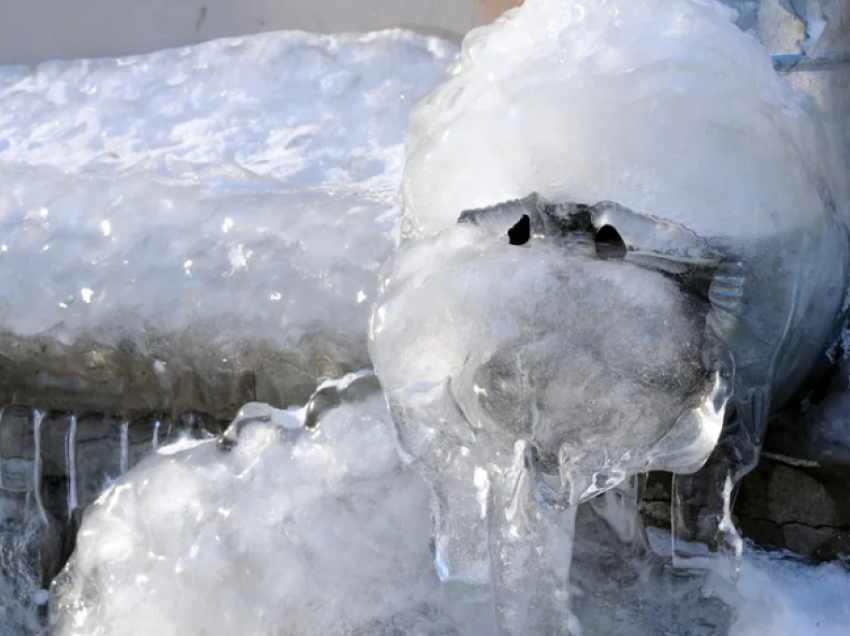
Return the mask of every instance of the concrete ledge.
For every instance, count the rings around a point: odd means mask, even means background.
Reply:
[[[0,404],[20,404],[47,410],[54,409],[106,413],[128,418],[151,412],[173,414],[185,412],[203,413],[219,420],[230,420],[243,403],[254,401],[266,402],[279,407],[303,403],[316,388],[318,378],[334,377],[369,366],[365,338],[345,339],[332,332],[320,331],[305,336],[290,349],[278,348],[275,343],[242,338],[236,333],[220,333],[214,324],[205,329],[194,328],[191,332],[154,334],[143,343],[136,339],[124,339],[113,345],[98,342],[88,335],[66,345],[51,337],[22,338],[10,333],[0,333]],[[221,348],[208,346],[211,341],[221,343]]]

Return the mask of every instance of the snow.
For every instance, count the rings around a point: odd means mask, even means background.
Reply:
[[[714,574],[706,582],[706,590],[730,604],[735,610],[736,615],[728,636],[835,636],[847,634],[850,619],[850,560],[812,565],[790,552],[767,552],[747,543],[739,581],[734,586]],[[671,554],[669,533],[651,529],[648,536],[653,549],[663,557]]]
[[[262,420],[239,429],[234,446],[184,439],[151,455],[111,486],[85,515],[72,561],[51,590],[52,636],[218,635],[247,634],[378,636],[492,635],[492,629],[453,624],[440,608],[465,597],[446,585],[459,560],[474,584],[486,579],[474,542],[490,498],[529,494],[529,447],[513,443],[513,432],[456,430],[458,403],[444,377],[476,355],[460,385],[468,395],[491,397],[479,413],[513,411],[515,427],[539,425],[537,405],[498,374],[505,364],[531,362],[524,379],[547,387],[544,411],[569,408],[561,386],[581,385],[598,394],[597,415],[637,400],[635,411],[675,411],[695,397],[723,396],[717,380],[697,374],[699,302],[655,278],[627,279],[601,261],[589,279],[606,282],[609,297],[603,323],[582,310],[588,284],[545,244],[504,258],[495,238],[472,226],[452,228],[460,211],[540,191],[589,200],[609,198],[650,210],[680,210],[683,199],[739,221],[745,234],[775,219],[752,205],[748,188],[761,187],[792,221],[819,195],[801,175],[800,164],[816,156],[807,104],[777,80],[758,45],[734,32],[728,15],[706,2],[619,2],[637,40],[595,29],[615,0],[562,4],[568,35],[539,23],[550,0],[528,0],[521,14],[468,40],[456,75],[416,111],[405,151],[400,144],[412,103],[443,78],[456,50],[446,42],[399,31],[355,37],[283,33],[227,40],[130,59],[49,63],[36,69],[0,68],[0,263],[12,275],[0,283],[0,317],[10,333],[112,345],[128,338],[152,356],[158,376],[180,363],[214,375],[223,356],[255,369],[256,347],[321,356],[353,368],[364,361],[368,313],[376,298],[378,266],[392,251],[405,152],[403,236],[409,239],[381,278],[384,294],[371,330],[385,340],[374,361],[392,388],[410,389],[404,408],[437,408],[442,428],[422,427],[414,439],[395,427],[383,395],[359,395],[320,415],[318,429],[304,428],[308,407],[279,410],[248,403],[236,419]],[[565,579],[557,590],[580,600],[601,594],[595,613],[564,616],[570,628],[598,626],[614,616],[613,635],[706,634],[705,615],[719,598],[731,612],[731,636],[844,635],[850,624],[850,572],[841,562],[814,567],[747,547],[739,585],[714,577],[683,582],[689,601],[648,562],[623,558],[624,546],[609,549],[616,567],[594,567],[603,552],[570,510],[555,515],[563,533],[515,540],[522,523],[493,533],[508,557],[529,558],[529,548],[541,547],[551,563],[525,562],[502,574],[521,603],[537,590],[536,576]],[[648,466],[698,466],[722,416],[722,399],[703,401],[681,437],[651,426],[607,453],[612,425],[585,435],[576,410],[567,446],[579,465],[612,462],[604,474],[573,474],[574,503]],[[620,338],[605,360],[645,361],[644,380],[673,390],[659,397],[587,372],[597,360],[591,345],[561,356],[557,331],[564,323],[587,344],[600,328]],[[445,489],[435,505],[429,485],[407,465],[430,453],[431,466],[451,463],[475,489]],[[37,608],[1,607],[0,636],[19,636],[15,623],[33,626]],[[569,88],[584,72],[628,78],[628,100],[612,99],[606,80]],[[644,101],[647,91],[658,91],[713,127],[696,131],[660,102]],[[495,436],[500,455],[484,471],[466,441]],[[720,110],[684,70],[728,82]],[[517,314],[542,335],[535,347],[502,348],[517,334]],[[766,143],[742,145],[727,128],[747,116]],[[445,521],[446,503],[461,513],[447,519],[464,539],[431,533],[431,518]],[[580,586],[567,585],[575,550],[591,560]],[[568,607],[565,596],[533,598],[549,605],[542,621]],[[657,162],[636,162],[636,147],[658,146]],[[634,299],[628,321],[617,320],[623,293]],[[546,302],[565,280],[573,286],[566,298]],[[645,82],[633,70],[640,64],[660,71]],[[699,40],[711,54],[701,59],[685,44]],[[489,304],[494,278],[504,303]],[[401,286],[409,296],[392,306],[392,292]],[[511,513],[534,516],[525,499]],[[614,600],[622,589],[639,603]],[[319,390],[350,385],[353,375]],[[563,84],[546,80],[567,68]],[[618,524],[621,540],[636,531]],[[559,121],[567,104],[575,113]],[[778,113],[763,104],[786,104]]]
[[[364,401],[339,407],[323,417],[316,434],[264,423],[246,426],[233,449],[225,452],[214,440],[151,456],[103,496],[87,514],[68,575],[60,578],[57,589],[60,623],[52,629],[55,636],[114,636],[144,633],[230,635],[237,633],[346,634],[434,633],[441,620],[431,618],[438,591],[428,552],[429,516],[426,486],[416,475],[399,467],[393,429],[382,396],[374,393]],[[433,609],[422,614],[423,604]]]
[[[33,68],[0,68],[0,268],[0,386],[6,399],[70,408],[79,394],[94,401],[96,410],[185,409],[223,416],[248,397],[233,389],[249,377],[252,397],[284,404],[309,396],[323,376],[368,364],[365,344],[369,306],[375,294],[377,268],[394,245],[397,185],[403,161],[402,139],[412,104],[442,78],[457,52],[454,44],[408,32],[392,31],[374,34],[328,36],[290,32],[219,41],[132,58],[52,62]],[[18,600],[41,599],[39,561],[27,562],[36,546],[56,547],[55,524],[42,529],[31,495],[2,492],[3,527],[18,543],[0,545],[9,594],[0,595],[0,631],[34,630],[39,609],[17,607]],[[100,487],[103,471],[116,476],[120,463],[106,442],[75,469],[73,452],[68,456],[73,509],[74,483]],[[74,423],[68,433],[74,449]]]
[[[225,40],[133,58],[53,62],[34,68],[0,68],[0,265],[7,273],[0,286],[4,354],[15,361],[21,356],[19,338],[31,337],[62,350],[52,370],[58,388],[74,383],[63,376],[78,374],[91,386],[87,373],[60,367],[81,348],[133,350],[132,370],[110,369],[119,393],[158,361],[174,371],[161,377],[172,402],[180,402],[180,370],[187,368],[214,385],[216,366],[228,377],[251,372],[275,385],[278,395],[263,398],[283,402],[298,396],[320,375],[367,364],[364,334],[378,266],[393,247],[398,175],[403,163],[402,139],[411,104],[443,77],[457,50],[439,39],[396,31],[359,36],[286,33]]]
[[[392,421],[382,396],[374,394],[324,413],[315,433],[260,422],[244,428],[234,449],[224,453],[214,440],[169,448],[146,459],[102,496],[85,518],[74,557],[52,590],[53,636],[130,636],[145,633],[180,634],[185,636],[277,633],[388,636],[399,633],[428,636],[457,633],[440,611],[440,587],[431,561],[428,490],[421,479],[398,461]],[[623,614],[603,604],[595,609],[602,616],[580,616],[586,626],[606,625],[606,612],[624,621],[605,632],[624,636],[669,634],[716,634],[699,630],[711,599],[721,599],[734,609],[730,636],[828,636],[845,634],[850,620],[850,567],[837,563],[814,566],[799,564],[791,555],[767,554],[748,547],[738,588],[715,576],[703,582],[646,573],[646,562],[624,557],[625,547],[615,544],[613,554],[625,586],[638,584],[644,603]],[[584,567],[592,576],[581,580],[586,595],[596,590],[611,602],[611,565],[591,560]],[[601,554],[598,532],[579,534],[577,544],[594,558]],[[670,534],[652,531],[653,545],[669,557]],[[462,632],[482,636],[491,632]]]
[[[814,566],[796,562],[793,556],[750,551],[747,556],[738,588],[741,597],[737,602],[739,617],[729,636],[795,636],[799,635],[840,636],[847,634],[850,623],[850,563],[831,563]]]
[[[555,3],[532,0],[493,26],[473,32],[464,40],[461,58],[451,77],[414,109],[405,145],[407,160],[402,188],[404,203],[403,233],[411,236],[432,233],[454,223],[462,210],[480,208],[537,192],[545,198],[591,203],[607,200],[684,224],[700,236],[734,235],[752,237],[807,224],[809,211],[819,206],[820,185],[807,166],[836,186],[844,180],[823,142],[824,132],[810,116],[811,101],[774,73],[769,55],[752,35],[743,35],[733,22],[734,12],[718,3],[665,0],[574,2]]]

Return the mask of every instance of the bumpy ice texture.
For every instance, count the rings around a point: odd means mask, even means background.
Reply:
[[[151,632],[189,636],[229,636],[233,633],[360,636],[448,636],[458,633],[439,607],[439,591],[428,548],[428,496],[425,484],[396,458],[390,415],[382,398],[371,396],[324,413],[317,434],[291,430],[293,420],[305,421],[303,409],[275,415],[287,428],[264,424],[246,425],[230,453],[222,452],[214,442],[184,442],[165,447],[129,472],[94,507],[82,527],[76,555],[53,589],[54,636],[129,636]],[[583,595],[578,603],[585,634],[717,636],[725,612],[719,597],[737,612],[730,636],[804,636],[844,634],[850,613],[850,575],[838,564],[815,568],[748,551],[738,591],[722,579],[671,579],[642,560],[624,558],[623,547],[585,507],[580,515],[574,581]],[[669,558],[670,536],[654,532],[652,545]],[[492,631],[483,629],[464,633],[492,636]]]
[[[170,449],[149,458],[124,477],[92,507],[84,522],[69,569],[55,584],[55,636],[126,636],[143,633],[225,636],[236,634],[349,635],[444,634],[448,624],[435,612],[437,581],[429,565],[427,488],[417,475],[400,467],[391,422],[382,396],[374,394],[363,401],[342,405],[322,417],[316,433],[259,423],[244,427],[229,453],[214,441]]]
[[[451,77],[414,109],[406,145],[407,160],[403,181],[404,213],[402,228],[408,235],[436,231],[454,223],[461,210],[479,208],[538,192],[544,197],[588,203],[608,200],[684,224],[699,235],[760,236],[774,231],[778,223],[794,227],[819,205],[818,187],[810,182],[808,165],[830,174],[830,157],[823,157],[818,131],[806,116],[807,102],[773,71],[770,58],[753,36],[742,34],[732,20],[733,12],[718,3],[681,0],[643,0],[637,3],[614,0],[556,2],[533,0],[492,26],[476,30],[465,39],[460,60]]]
[[[808,101],[774,73],[767,51],[735,26],[733,13],[720,4],[682,0],[568,2],[531,0],[495,24],[469,34],[452,75],[415,108],[406,142],[401,249],[387,264],[371,328],[371,356],[390,400],[405,455],[435,486],[435,565],[460,615],[495,616],[491,630],[506,634],[565,633],[573,629],[567,601],[574,505],[649,468],[689,474],[701,468],[718,442],[727,397],[735,391],[737,411],[755,421],[742,464],[757,450],[774,382],[790,386],[809,370],[835,325],[846,280],[847,235],[827,194],[838,184],[832,158],[818,147],[823,133]],[[779,367],[775,355],[798,327],[812,343],[789,345]],[[734,551],[742,547],[728,514],[718,523]],[[722,475],[717,492],[728,500],[740,466],[734,476]],[[583,203],[590,207],[550,206],[546,201]],[[603,239],[608,223],[622,235]]]
[[[227,40],[131,58],[46,63],[35,69],[0,68],[0,265],[7,274],[0,283],[0,392],[41,404],[52,401],[65,408],[84,397],[93,409],[193,408],[228,418],[243,401],[257,398],[278,403],[308,397],[317,377],[363,366],[367,362],[364,337],[377,267],[391,249],[397,182],[403,161],[402,136],[412,103],[441,78],[456,52],[452,45],[410,33],[388,32],[361,36],[286,33]]]

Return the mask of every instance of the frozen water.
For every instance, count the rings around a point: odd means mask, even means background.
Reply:
[[[738,616],[729,636],[790,636],[814,634],[825,636],[844,636],[850,623],[850,603],[847,598],[850,587],[850,566],[846,563],[834,563],[814,566],[794,561],[789,555],[773,554],[753,551],[747,554],[737,592],[740,596],[736,601]]]
[[[791,554],[765,552],[748,547],[745,551],[740,579],[734,587],[714,575],[707,580],[704,589],[708,594],[724,600],[735,608],[735,619],[729,630],[729,636],[783,636],[819,634],[834,636],[846,634],[850,619],[850,563],[840,561],[816,566],[808,564]],[[661,555],[670,556],[670,534],[651,529],[648,536],[654,548]]]
[[[487,616],[480,607],[539,608],[532,615],[500,620],[504,633],[564,633],[572,617],[558,618],[566,607],[574,505],[617,485],[627,476],[650,469],[692,471],[700,467],[716,444],[723,418],[726,386],[720,378],[706,374],[702,362],[701,305],[670,281],[660,284],[651,272],[627,272],[608,261],[573,258],[559,245],[540,243],[505,254],[503,240],[464,226],[412,244],[392,262],[392,279],[385,283],[372,327],[373,360],[394,411],[404,457],[435,484],[436,566],[461,616]],[[597,302],[611,309],[600,314]]]
[[[442,78],[457,49],[443,41],[401,31],[358,36],[287,33],[228,40],[130,58],[46,63],[34,69],[0,68],[0,265],[7,274],[0,285],[2,387],[8,394],[95,393],[114,402],[97,408],[192,408],[223,416],[251,396],[238,393],[239,378],[253,377],[260,399],[279,403],[308,397],[317,377],[366,365],[365,332],[377,269],[392,247],[398,177],[403,163],[402,138],[412,103]],[[28,369],[37,350],[38,368]]]
[[[117,398],[107,408],[189,408],[222,416],[245,396],[238,394],[239,378],[256,374],[258,391],[266,400],[284,403],[314,386],[316,376],[366,362],[364,331],[378,262],[391,249],[392,202],[367,193],[266,187],[241,183],[241,192],[211,191],[203,186],[169,184],[145,174],[108,177],[26,173],[12,184],[7,170],[5,193],[19,193],[5,217],[4,268],[15,274],[5,280],[1,302],[6,334],[4,351],[14,362],[25,363],[31,348],[21,348],[19,339],[26,336],[51,343],[35,377],[8,368],[6,383],[26,381],[25,391],[100,392]],[[98,356],[91,365],[81,357],[94,347]]]
[[[314,432],[258,422],[245,427],[229,453],[212,441],[176,444],[162,449],[119,480],[93,507],[83,524],[75,557],[53,587],[53,636],[130,636],[142,633],[178,634],[185,636],[251,634],[378,636],[455,634],[454,628],[440,609],[440,593],[429,550],[429,506],[426,485],[396,457],[393,426],[383,398],[366,394],[323,413]],[[574,584],[578,589],[578,609],[586,635],[647,636],[718,636],[731,627],[730,636],[804,636],[844,634],[850,611],[850,572],[840,564],[813,567],[747,550],[739,588],[717,578],[680,579],[652,559],[626,556],[622,545],[606,536],[605,524],[582,506],[578,527]],[[670,534],[651,533],[653,546],[669,558]],[[304,421],[306,408],[276,416]],[[475,636],[493,636],[487,630],[474,632]]]
[[[721,580],[690,579],[682,589],[639,561],[582,542],[587,520],[571,504],[649,466],[694,468],[716,437],[723,400],[704,400],[723,383],[699,371],[701,294],[658,277],[630,281],[610,263],[599,262],[585,282],[555,257],[553,246],[535,235],[528,250],[503,258],[495,234],[507,229],[498,215],[405,245],[386,290],[403,291],[433,313],[419,312],[402,300],[373,326],[393,327],[379,365],[397,373],[409,410],[428,409],[442,427],[422,427],[402,440],[405,459],[458,469],[438,486],[429,512],[427,486],[395,455],[395,435],[383,399],[360,392],[354,379],[323,385],[303,411],[246,404],[225,443],[184,439],[122,476],[86,516],[74,559],[53,590],[55,635],[244,634],[435,635],[454,633],[451,617],[467,612],[462,632],[492,636],[497,621],[511,631],[579,628],[566,597],[587,634],[714,636],[732,622],[719,598],[738,610],[735,636],[785,636],[785,626],[836,634],[847,626],[850,577],[839,565],[815,569],[746,553],[741,594]],[[28,335],[47,331],[62,346],[89,338],[109,345],[129,340],[148,355],[155,382],[172,383],[174,365],[214,380],[229,361],[256,372],[256,344],[333,361],[325,366],[300,361],[299,380],[313,388],[316,376],[363,360],[344,347],[364,329],[377,263],[390,251],[401,134],[410,100],[442,77],[453,47],[409,33],[354,36],[284,34],[217,43],[127,60],[66,63],[2,71],[9,142],[0,141],[9,235],[28,250],[8,270],[48,276],[39,293],[55,307],[28,300],[35,275],[5,283],[12,298],[3,318]],[[467,118],[429,129],[426,104],[410,138],[411,168],[407,176],[405,234],[415,239],[452,225],[463,208],[539,191],[577,198],[598,194],[593,183],[568,184],[565,175],[604,175],[599,188],[656,211],[687,196],[747,230],[798,229],[799,206],[820,201],[795,161],[811,159],[806,105],[777,82],[754,43],[734,42],[723,17],[708,5],[663,2],[560,4],[572,32],[562,39],[538,1],[529,0],[525,13],[491,31],[497,38],[471,38],[462,68],[494,72],[456,103]],[[765,146],[731,143],[734,120],[702,103],[706,96],[685,71],[697,71],[723,85],[735,54],[754,81],[731,82],[723,96],[788,105],[784,112],[755,108]],[[606,82],[562,94],[528,63],[538,49],[553,72],[588,53],[569,79],[600,64],[629,81],[628,109],[604,94]],[[663,138],[664,102],[648,100],[634,71],[640,65],[658,71],[648,86],[711,122],[705,155],[687,144],[687,123],[670,116],[670,138]],[[774,176],[776,216],[755,209],[735,170],[783,151],[791,158]],[[640,540],[630,488],[622,484],[592,503],[620,541]],[[8,605],[9,571],[0,574],[1,631],[33,628],[45,593],[32,584],[28,609]],[[536,138],[554,163],[528,162],[526,138],[493,118],[503,97],[527,123],[541,117]],[[617,399],[653,413],[625,444],[610,444]],[[545,104],[564,97],[577,108],[568,145],[560,146]],[[468,406],[503,416],[515,430],[451,428]],[[472,348],[484,373],[460,378],[458,385],[481,402],[457,400],[446,377]],[[132,464],[132,429],[119,419],[114,475]],[[549,440],[563,436],[565,452],[548,456],[515,434],[531,427]],[[673,153],[664,163],[632,165],[635,147],[650,143]],[[0,536],[22,538],[20,515],[40,515],[26,495],[5,513],[16,529]],[[609,285],[604,316],[581,313],[594,282]],[[599,393],[583,413],[559,391],[559,381]],[[499,616],[482,584],[492,575],[486,550],[498,552]],[[551,327],[566,324],[585,341],[568,359]],[[468,126],[497,143],[496,148],[448,144]],[[725,188],[688,191],[678,178],[703,171]],[[639,360],[638,373],[622,382],[591,373],[601,359],[617,373]],[[481,543],[483,514],[501,506],[510,523],[495,527]],[[575,408],[563,432],[539,414]],[[60,373],[39,380],[53,392],[78,385]],[[619,7],[616,36],[607,37],[601,12]],[[537,347],[514,339],[518,326],[538,328]],[[594,350],[598,333],[611,333],[619,348]],[[505,288],[505,307],[492,308],[493,279]],[[558,297],[563,283],[571,286],[564,302],[538,303],[538,293]],[[125,251],[143,276],[120,275]],[[528,369],[523,384],[502,371],[512,364]],[[429,537],[430,516],[455,532]],[[667,415],[683,409],[694,417],[679,428]],[[502,71],[516,81],[515,90],[499,94]],[[564,476],[545,472],[565,459],[574,461]],[[266,391],[287,391],[285,379],[271,377]],[[589,415],[602,424],[589,435],[580,425]],[[704,59],[685,46],[691,36],[701,43]],[[162,363],[178,349],[196,358]],[[528,388],[543,388],[543,404],[529,398]],[[496,458],[485,465],[480,450],[495,447]],[[676,168],[669,193],[661,171]],[[794,586],[804,571],[809,598]],[[763,622],[767,609],[788,622]],[[648,338],[627,338],[628,323]],[[15,554],[4,562],[36,567]],[[681,243],[661,241],[654,247],[679,249]],[[237,346],[221,334],[246,335]],[[453,276],[452,265],[478,273]],[[501,55],[480,57],[484,44]],[[720,156],[731,165],[713,174]],[[425,376],[405,386],[405,373]],[[619,159],[632,169],[615,175]]]
[[[429,520],[426,486],[417,476],[399,465],[393,430],[382,395],[377,391],[324,413],[315,432],[260,422],[244,426],[235,445],[226,450],[211,440],[150,456],[92,506],[81,530],[69,571],[57,581],[55,636],[117,636],[143,633],[229,635],[236,634],[438,634],[447,628],[434,609],[438,591],[428,552]],[[304,410],[284,417],[303,420]]]
[[[732,488],[756,464],[769,413],[795,391],[836,337],[850,264],[844,178],[813,103],[774,72],[766,50],[734,24],[735,14],[720,3],[671,0],[529,1],[493,25],[469,34],[452,74],[414,109],[406,144],[400,248],[385,267],[371,326],[370,353],[394,414],[405,459],[431,482],[435,491],[435,564],[459,615],[488,616],[482,608],[495,608],[493,631],[506,634],[565,633],[573,629],[568,600],[574,506],[650,468],[684,474],[698,472],[715,451],[711,470],[692,481],[677,481],[674,516],[678,539],[707,538],[728,549],[737,567],[743,546],[730,517]],[[683,483],[713,495],[700,510]],[[719,446],[727,399],[735,406]]]
[[[1,580],[7,593],[0,597],[0,630],[34,629],[40,609],[31,602],[59,565],[64,551],[57,527],[67,535],[81,511],[143,454],[181,429],[198,429],[197,423],[177,421],[179,413],[200,411],[211,417],[229,417],[244,400],[257,398],[280,404],[309,396],[319,377],[366,364],[367,319],[378,267],[393,245],[397,186],[403,161],[402,139],[411,105],[443,76],[457,49],[442,40],[398,31],[364,35],[263,34],[129,58],[54,62],[34,68],[0,68],[0,351],[0,403],[10,400],[58,409],[79,408],[79,414],[46,414],[42,453],[32,447],[42,438],[32,433],[32,409],[21,417],[7,408],[0,431]],[[44,521],[39,495],[54,514]],[[104,417],[103,413],[120,412],[134,417]]]
[[[8,407],[0,410],[0,624],[14,636],[22,629],[26,633],[35,633],[39,626],[39,616],[44,610],[44,585],[61,564],[61,545],[57,522],[46,511],[41,487],[42,471],[41,433],[45,414],[31,409]]]
[[[841,29],[846,28],[846,19],[842,15],[840,0],[797,0],[795,11],[804,19],[806,26],[806,39],[801,43],[801,47],[805,53],[811,57],[816,57],[820,55],[841,52],[842,36]]]
[[[385,186],[395,187],[394,169],[400,169],[403,159],[399,146],[412,103],[444,76],[445,66],[455,57],[456,47],[444,41],[399,30],[363,35],[325,35],[285,32],[219,40],[189,47],[124,58],[48,62],[35,68],[7,67],[0,69],[3,138],[0,161],[33,166],[50,166],[74,173],[93,169],[110,174],[140,167],[180,173],[169,166],[235,165],[292,185],[361,183],[377,176]]]
[[[733,12],[718,3],[669,0],[566,2],[532,1],[492,26],[475,31],[465,39],[461,58],[451,77],[414,109],[406,145],[403,231],[409,235],[433,232],[454,223],[462,210],[479,208],[538,192],[544,197],[589,203],[608,200],[685,224],[700,236],[759,236],[808,223],[810,211],[820,206],[820,184],[810,178],[811,169],[843,182],[819,132],[807,115],[808,101],[775,74],[767,53],[751,35],[743,35],[732,21]]]

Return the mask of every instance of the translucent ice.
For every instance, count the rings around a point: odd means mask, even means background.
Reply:
[[[469,34],[451,76],[414,109],[406,145],[400,249],[386,266],[371,327],[371,355],[393,411],[405,456],[435,485],[435,566],[458,606],[494,608],[496,628],[506,634],[565,633],[572,629],[567,600],[572,507],[649,468],[684,474],[699,471],[722,438],[716,470],[690,484],[718,496],[707,505],[706,535],[740,556],[742,544],[728,515],[735,483],[756,463],[769,412],[795,391],[837,335],[850,263],[844,184],[814,106],[775,73],[765,49],[734,25],[734,13],[718,3],[670,0],[529,1],[493,25]],[[676,489],[676,532],[692,529],[685,488]],[[734,407],[720,439],[728,398]]]
[[[429,560],[429,527],[427,489],[418,476],[399,465],[393,429],[381,393],[374,391],[323,413],[315,431],[259,422],[242,427],[236,444],[226,450],[214,441],[194,443],[150,457],[114,485],[90,510],[81,529],[76,550],[67,572],[56,582],[54,636],[127,636],[143,633],[220,636],[239,634],[351,634],[444,634],[448,624],[435,612],[437,585]],[[303,410],[284,417],[287,421],[305,416]]]
[[[430,561],[428,492],[423,482],[396,459],[393,426],[383,399],[365,394],[322,413],[315,433],[258,422],[245,427],[230,452],[223,452],[214,441],[184,441],[164,448],[122,477],[85,518],[74,558],[52,589],[53,636],[134,636],[151,633],[187,636],[250,634],[365,636],[455,636],[458,632],[492,636],[494,631],[453,625],[439,608],[440,590]],[[632,558],[587,507],[580,508],[572,583],[586,636],[658,636],[662,634],[697,636],[804,636],[845,634],[850,608],[850,574],[838,563],[816,569],[748,550],[739,590],[722,580],[672,577],[662,563]],[[651,533],[652,544],[669,560],[670,534]],[[292,410],[284,417],[304,420],[306,409]],[[6,631],[0,626],[2,636],[18,636],[18,631]]]
[[[567,633],[570,624],[567,597],[574,506],[615,486],[629,476],[651,469],[691,472],[699,468],[714,448],[721,429],[728,386],[718,374],[706,372],[703,362],[704,301],[653,271],[625,269],[622,262],[597,258],[593,242],[578,238],[572,243],[533,238],[520,247],[473,224],[463,224],[434,237],[411,242],[392,259],[372,324],[372,357],[396,419],[404,457],[435,484],[436,568],[457,604],[505,608],[496,628],[509,633]],[[461,615],[487,616],[484,611],[459,608]]]

